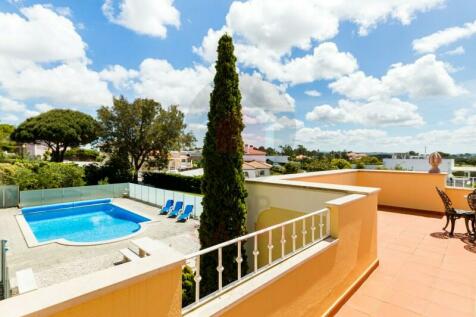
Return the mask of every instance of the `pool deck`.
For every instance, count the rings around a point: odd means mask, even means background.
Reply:
[[[123,248],[132,247],[130,240],[146,236],[166,243],[175,250],[185,254],[193,252],[199,249],[198,233],[197,229],[200,222],[191,219],[185,223],[177,223],[174,219],[170,219],[165,216],[158,216],[159,221],[144,224],[143,229],[136,235],[127,239],[106,244],[87,246],[71,246],[54,243],[32,247],[28,246],[17,222],[16,217],[20,212],[18,208],[0,209],[0,238],[8,240],[8,250],[7,257],[10,277],[14,277],[17,270],[32,268],[39,287],[43,287],[61,282],[66,280],[110,267],[122,260],[122,256],[118,251]],[[158,208],[130,199],[117,198],[113,202],[132,211],[136,211],[151,218],[157,218]]]

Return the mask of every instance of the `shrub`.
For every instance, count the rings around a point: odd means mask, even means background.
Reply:
[[[83,161],[95,161],[99,158],[100,154],[97,150],[88,149],[73,148],[68,150],[65,153],[64,158],[68,160]]]
[[[4,184],[17,185],[19,186],[20,190],[28,190],[52,188],[71,187],[80,186],[84,185],[84,169],[74,164],[69,164],[45,162],[39,161],[41,162],[32,161],[34,162],[22,162],[6,163],[0,164],[0,183]]]
[[[182,270],[182,307],[186,307],[187,306],[195,301],[195,284],[194,277],[195,275],[192,270],[189,266],[185,266]]]
[[[289,162],[284,165],[286,175],[287,174],[293,174],[298,173],[298,172],[300,168],[300,163],[296,162]]]
[[[132,182],[133,177],[132,172],[132,168],[130,163],[128,159],[127,153],[116,153],[114,152],[104,165],[101,166],[96,164],[92,164],[85,166],[85,180],[88,185],[95,185],[103,183],[107,180],[107,183],[113,184],[116,183],[123,183]]]
[[[193,177],[176,174],[172,174],[153,172],[143,173],[143,183],[156,187],[164,189],[193,193],[201,194],[201,190],[202,176],[195,176]]]
[[[331,161],[331,165],[336,168],[339,169],[347,169],[352,168],[352,166],[347,160],[343,159],[332,159]]]
[[[276,165],[271,168],[271,171],[277,174],[284,174],[286,171],[285,167],[278,165]]]

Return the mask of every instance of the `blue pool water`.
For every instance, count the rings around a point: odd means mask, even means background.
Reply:
[[[79,242],[86,243],[97,242],[114,239],[129,235],[139,230],[142,222],[151,220],[112,204],[110,199],[102,199],[100,200],[88,201],[24,208],[21,211],[39,243],[62,238],[72,242]]]

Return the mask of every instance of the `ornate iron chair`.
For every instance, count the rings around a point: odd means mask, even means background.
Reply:
[[[470,208],[473,212],[476,212],[476,189],[471,193],[467,196],[467,198],[468,204]],[[475,233],[476,232],[475,223],[476,221],[473,221],[473,233]]]
[[[457,219],[464,218],[467,231],[470,236],[472,235],[472,231],[470,230],[469,223],[471,220],[471,227],[474,232],[475,224],[475,211],[470,211],[458,209],[454,208],[452,203],[450,199],[445,192],[436,187],[438,193],[444,204],[445,208],[446,224],[443,230],[446,230],[447,226],[451,221],[451,230],[449,235],[453,237],[454,231],[455,223]]]

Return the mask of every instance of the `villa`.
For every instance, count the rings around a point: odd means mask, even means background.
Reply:
[[[192,219],[185,223],[178,223],[158,214],[158,206],[173,198],[198,207],[201,198],[133,184],[116,186],[111,192],[104,191],[104,196],[115,196],[112,203],[149,219],[139,233],[108,243],[68,245],[59,241],[34,244],[35,238],[22,231],[21,210],[12,208],[1,211],[0,225],[8,231],[2,235],[9,239],[7,256],[10,278],[18,270],[31,267],[39,288],[0,302],[0,316],[105,316],[208,316],[212,315],[239,316],[251,313],[256,316],[283,315],[340,316],[475,316],[476,275],[471,273],[476,261],[474,257],[475,247],[467,235],[462,221],[456,223],[454,238],[442,230],[444,209],[435,187],[444,189],[456,208],[468,209],[465,197],[471,193],[470,189],[445,186],[446,174],[406,171],[339,170],[247,179],[248,235],[199,251],[195,227],[198,223]],[[236,253],[238,273],[234,282],[225,286],[221,281],[222,269],[217,267],[218,284],[216,291],[206,296],[200,295],[200,285],[206,277],[198,271],[200,259],[206,254],[215,254],[220,264],[223,249],[244,245],[247,255],[248,271],[241,271],[244,254]],[[139,237],[148,237],[158,241],[156,248],[147,256],[123,264],[120,250],[131,246]],[[195,298],[191,305],[181,308],[181,271],[185,264],[194,270]],[[26,193],[20,200],[40,197]]]

